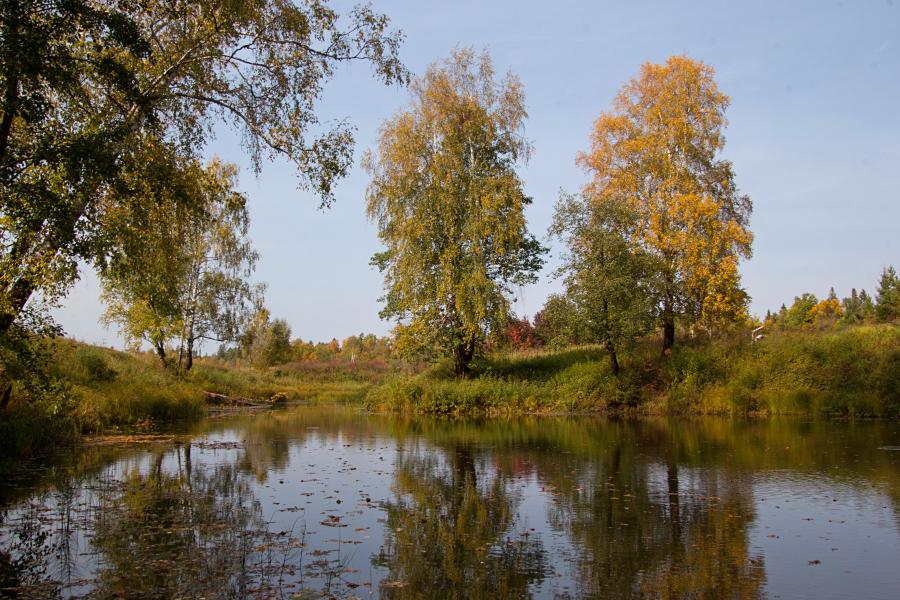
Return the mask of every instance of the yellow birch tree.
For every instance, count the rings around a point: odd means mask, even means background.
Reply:
[[[656,309],[663,331],[663,354],[668,353],[674,344],[676,322],[710,328],[743,319],[749,297],[740,284],[739,260],[750,257],[753,236],[748,227],[752,206],[749,197],[738,193],[732,164],[720,156],[724,146],[725,111],[730,99],[717,88],[712,67],[684,56],[672,56],[663,64],[644,63],[637,77],[623,86],[616,97],[612,111],[602,113],[593,126],[590,151],[579,156],[579,163],[593,176],[584,193],[595,202],[623,202],[636,217],[630,235],[632,242],[658,260],[653,285],[656,295]]]

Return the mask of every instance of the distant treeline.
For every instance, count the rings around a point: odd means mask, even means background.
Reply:
[[[809,327],[820,327],[894,321],[900,318],[900,280],[894,267],[890,266],[883,270],[874,299],[863,289],[858,292],[854,287],[849,296],[839,300],[833,288],[825,299],[819,301],[814,294],[804,293],[796,297],[789,307],[783,304],[777,312],[768,311],[762,323],[768,328],[787,329]]]
[[[900,321],[900,277],[892,265],[883,270],[874,297],[864,289],[852,288],[850,296],[840,299],[832,288],[826,298],[819,300],[814,294],[806,292],[796,296],[790,306],[783,304],[777,312],[769,310],[762,319],[750,318],[744,325],[748,330],[762,326],[756,335],[764,335],[773,331],[816,329],[864,324],[887,323]],[[589,332],[579,326],[577,311],[564,295],[552,295],[532,319],[521,317],[511,319],[505,328],[496,346],[502,348],[521,350],[544,347],[561,348],[593,343],[597,341]]]
[[[335,338],[328,342],[305,341],[299,338],[291,339],[291,328],[284,319],[276,319],[270,322],[248,330],[237,345],[233,346],[220,345],[214,356],[218,359],[235,365],[242,364],[258,367],[265,367],[294,362],[318,362],[341,361],[349,362],[376,361],[387,361],[391,359],[392,343],[390,337],[381,337],[371,334],[352,335],[340,341]]]

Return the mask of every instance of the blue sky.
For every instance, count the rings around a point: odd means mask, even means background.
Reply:
[[[895,0],[790,2],[500,2],[470,0],[443,3],[375,1],[373,5],[406,34],[401,57],[415,74],[460,44],[489,49],[497,70],[517,73],[524,83],[529,114],[525,132],[535,145],[535,156],[520,172],[534,202],[527,212],[531,231],[544,237],[559,190],[578,191],[587,177],[574,163],[576,153],[587,148],[591,124],[644,61],[660,62],[672,54],[686,54],[713,66],[720,88],[731,97],[725,157],[733,161],[739,187],[753,199],[754,257],[742,265],[743,282],[752,298],[751,311],[761,315],[806,290],[823,297],[832,285],[841,297],[857,286],[873,292],[884,265],[900,265],[900,4]],[[268,284],[267,303],[274,316],[287,318],[296,337],[323,341],[363,332],[387,333],[391,325],[378,319],[382,279],[367,261],[379,249],[374,226],[364,219],[364,195],[367,179],[358,162],[363,150],[372,147],[380,122],[407,104],[406,90],[378,85],[364,63],[344,67],[327,89],[318,113],[325,119],[349,118],[357,127],[356,163],[351,175],[337,187],[337,202],[330,210],[319,211],[317,198],[298,190],[291,165],[268,163],[256,178],[233,135],[224,131],[207,151],[242,166],[241,189],[251,198],[252,238],[261,254],[256,278]],[[121,346],[119,334],[98,324],[101,307],[95,277],[86,272],[55,316],[69,335],[86,341]],[[548,277],[556,261],[552,256],[539,284],[518,290],[515,307],[520,314],[533,315],[559,284]],[[344,10],[351,4],[339,1],[335,6]]]

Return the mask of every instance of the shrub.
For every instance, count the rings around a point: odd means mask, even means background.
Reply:
[[[115,380],[117,372],[108,365],[106,360],[102,355],[90,348],[85,348],[78,351],[78,361],[82,369],[85,371],[87,380],[94,382],[103,382]]]

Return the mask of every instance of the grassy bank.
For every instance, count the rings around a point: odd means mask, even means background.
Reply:
[[[817,331],[778,332],[751,345],[745,337],[707,341],[683,340],[668,359],[659,358],[657,344],[647,341],[622,358],[623,370],[618,378],[610,372],[603,349],[587,347],[567,350],[495,355],[476,363],[472,378],[457,381],[447,366],[439,365],[414,377],[394,378],[369,392],[365,402],[370,409],[406,412],[448,414],[512,414],[524,412],[581,411],[616,411],[642,414],[813,415],[900,418],[900,326],[880,325]]]
[[[206,414],[206,392],[265,401],[277,396],[289,401],[298,400],[320,402],[361,401],[370,387],[383,382],[393,369],[391,365],[377,361],[308,363],[294,363],[262,370],[236,366],[209,359],[198,359],[189,373],[180,375],[162,368],[154,355],[124,352],[59,338],[49,343],[47,369],[53,384],[39,394],[15,386],[9,408],[0,415],[0,459],[28,456],[55,445],[73,442],[82,434],[122,431],[150,431],[165,423],[197,420]]]

